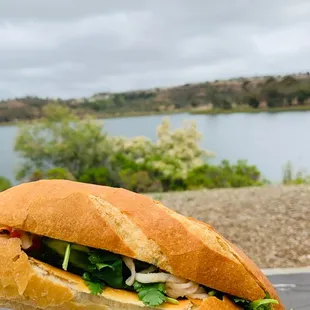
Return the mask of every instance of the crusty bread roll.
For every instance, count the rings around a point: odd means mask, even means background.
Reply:
[[[182,277],[228,294],[251,300],[263,299],[267,293],[280,302],[279,298],[271,284],[255,264],[242,252],[207,224],[182,216],[148,197],[125,190],[61,180],[44,180],[16,186],[0,194],[0,223],[6,225],[36,234],[87,246],[106,250],[150,263],[174,275]],[[0,247],[0,302],[6,307],[10,306],[16,309],[32,309],[31,307],[66,309],[138,309],[144,306],[135,293],[107,288],[100,297],[90,295],[81,278],[37,261],[28,257],[21,249],[19,239],[8,239],[1,236]],[[176,305],[166,304],[158,309],[216,309],[239,309],[228,298],[222,301],[214,297],[210,297],[201,302],[185,300]],[[273,305],[273,309],[284,309],[281,304]]]

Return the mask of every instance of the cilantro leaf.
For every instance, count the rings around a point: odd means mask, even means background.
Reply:
[[[92,275],[102,280],[108,284],[110,286],[114,288],[124,288],[125,284],[124,282],[123,271],[123,263],[122,259],[120,259],[111,264],[111,268],[104,268],[104,270],[99,271],[99,270],[91,272]]]
[[[104,286],[105,286],[103,282],[97,282],[85,281],[85,283],[89,289],[91,294],[94,295],[100,295],[103,291]]]
[[[155,288],[148,288],[150,289],[145,289],[140,291],[138,294],[140,300],[145,304],[152,307],[158,306],[165,302],[166,298],[166,296],[160,291]]]
[[[92,279],[90,275],[88,273],[84,273],[82,277],[85,283],[88,287],[92,295],[99,295],[102,293],[104,286],[105,286],[103,282],[97,279]]]
[[[135,290],[138,292],[142,289],[143,289],[143,284],[137,281],[135,281],[133,285]]]
[[[115,270],[113,266],[108,264],[102,263],[98,263],[97,262],[96,267],[99,271],[104,268],[108,268],[106,267],[113,269],[111,270]]]
[[[173,303],[174,304],[178,304],[178,302],[176,299],[170,298],[165,295],[165,287],[163,283],[157,283],[143,284],[136,281],[135,281],[134,285],[134,289],[137,291],[139,299],[146,305],[149,306],[153,307],[158,306],[165,302]]]

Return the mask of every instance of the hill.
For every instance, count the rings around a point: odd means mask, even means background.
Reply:
[[[52,102],[59,102],[68,106],[82,115],[86,113],[94,114],[98,117],[120,116],[122,115],[156,113],[166,113],[188,111],[204,112],[218,110],[232,111],[242,107],[247,107],[253,109],[258,109],[306,106],[310,106],[310,72],[303,74],[295,74],[283,76],[267,76],[248,78],[238,78],[227,80],[219,80],[208,82],[189,84],[167,88],[157,88],[146,90],[131,91],[118,93],[98,93],[88,98],[62,100],[58,99],[31,97],[16,98],[9,100],[0,101],[0,122],[9,122],[21,120],[30,120],[42,117],[42,106]]]

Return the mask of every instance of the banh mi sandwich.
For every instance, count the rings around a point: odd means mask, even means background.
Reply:
[[[272,285],[258,268],[245,254],[205,223],[180,215],[148,197],[121,189],[61,180],[44,180],[22,184],[0,193],[0,306],[15,309],[68,309],[109,310],[150,308],[183,310],[196,309],[204,310],[215,309],[223,310],[244,309],[284,309]]]

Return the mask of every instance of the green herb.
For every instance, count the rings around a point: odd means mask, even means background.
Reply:
[[[110,265],[110,268],[104,268],[104,270],[99,270],[93,271],[92,270],[91,275],[102,280],[108,284],[110,286],[114,288],[118,288],[120,289],[125,288],[125,286],[123,274],[123,262],[121,258]]]
[[[63,269],[67,271],[69,261],[71,249],[70,243],[69,245],[68,243],[66,249],[63,262],[62,267]]]
[[[88,273],[84,273],[82,277],[85,283],[89,289],[91,294],[94,295],[100,295],[102,292],[105,285],[104,284],[102,281],[98,281],[92,280]]]
[[[217,292],[213,290],[212,290],[208,292],[208,295],[211,296],[215,296]]]
[[[251,302],[247,300],[241,298],[233,297],[233,301],[237,304],[241,305],[247,310],[270,310],[272,309],[271,305],[274,304],[278,304],[278,301],[274,299],[270,299],[269,297],[271,296],[267,295],[266,296],[264,299],[257,300]]]
[[[57,257],[62,258],[61,263],[56,265],[66,271],[70,262],[70,270],[81,276],[87,272],[89,279],[87,280],[83,278],[92,292],[100,292],[100,288],[106,283],[113,288],[130,288],[125,285],[123,273],[123,261],[120,255],[101,250],[93,249],[74,244],[71,245],[67,242],[48,238],[44,238],[43,242],[46,247],[49,254],[47,257],[50,262],[52,257],[56,261]]]
[[[178,304],[178,302],[176,299],[170,298],[165,295],[165,287],[163,283],[157,283],[143,284],[136,281],[135,280],[134,287],[134,288],[138,294],[140,300],[145,304],[149,306],[154,307],[158,306],[165,302],[173,303],[174,304]]]
[[[271,306],[271,304],[278,304],[278,301],[274,299],[262,299],[260,300],[254,301],[250,303],[249,304],[247,309],[252,310],[267,310],[272,309]]]
[[[107,267],[112,269],[114,272],[114,267],[111,265],[103,263],[98,263],[97,262],[96,267],[99,271],[102,269]]]
[[[243,303],[249,304],[249,301],[241,298],[233,297],[233,301],[236,303],[240,303],[245,304]]]
[[[223,295],[225,295],[221,292],[214,289],[208,288],[210,287],[203,286],[204,288],[207,292],[208,296],[213,297],[215,297],[221,300],[223,300]]]

